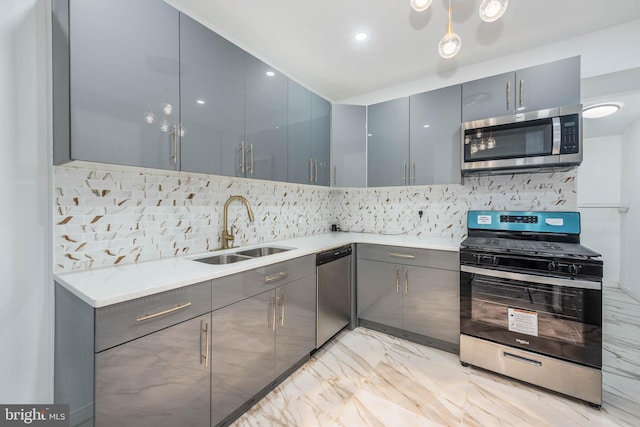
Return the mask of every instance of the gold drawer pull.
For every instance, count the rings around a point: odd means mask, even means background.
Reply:
[[[139,322],[151,319],[168,314],[172,313],[190,306],[193,303],[189,302],[188,303],[180,304],[175,307],[159,312],[152,314],[145,315],[137,318],[136,321]]]
[[[281,280],[288,277],[289,273],[290,272],[279,272],[279,273],[268,276],[265,277],[265,283],[270,283]]]
[[[389,253],[389,256],[397,258],[408,259],[413,259],[416,257],[413,255],[404,254],[394,253]]]

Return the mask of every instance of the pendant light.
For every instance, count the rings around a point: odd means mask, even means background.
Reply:
[[[410,0],[411,7],[417,12],[421,12],[425,10],[431,5],[432,1],[433,0]]]
[[[499,19],[505,12],[507,8],[508,4],[508,0],[483,0],[480,6],[479,10],[479,14],[481,19],[486,22],[493,22]]]
[[[438,50],[441,57],[446,59],[454,57],[460,50],[461,46],[461,38],[456,34],[452,31],[451,16],[452,13],[451,8],[451,0],[449,0],[448,17],[448,28],[447,32],[440,42],[438,46]]]

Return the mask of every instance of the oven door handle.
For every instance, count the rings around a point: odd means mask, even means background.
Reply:
[[[601,290],[601,283],[599,282],[582,280],[575,280],[552,277],[541,276],[504,271],[473,267],[473,266],[462,265],[460,271],[485,276],[541,284],[562,286],[575,288],[595,290]]]

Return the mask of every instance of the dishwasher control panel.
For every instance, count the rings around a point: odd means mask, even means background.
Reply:
[[[352,246],[344,246],[327,251],[323,252],[317,254],[316,261],[317,266],[348,256],[352,254]]]

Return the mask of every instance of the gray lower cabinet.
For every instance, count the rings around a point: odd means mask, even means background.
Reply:
[[[332,185],[336,187],[366,187],[367,145],[366,106],[333,104],[331,112],[331,129]]]
[[[54,157],[56,164],[71,160],[80,160],[165,169],[179,169],[179,133],[173,130],[180,126],[179,73],[179,12],[165,2],[153,0],[53,0],[53,9],[54,103]]]
[[[463,122],[510,115],[518,113],[580,104],[580,57],[576,56],[557,61],[472,81],[463,83],[462,88],[462,118]]]
[[[178,324],[143,337],[96,354],[95,359],[95,426],[134,426],[139,427],[210,426],[210,371],[211,361],[207,360],[209,341],[206,336],[211,326],[211,313]]]
[[[436,251],[432,250],[373,245],[358,245],[357,274],[357,305],[358,317],[361,323],[373,322],[374,325],[387,326],[421,336],[434,345],[452,351],[457,351],[459,344],[459,261],[457,252]]]

